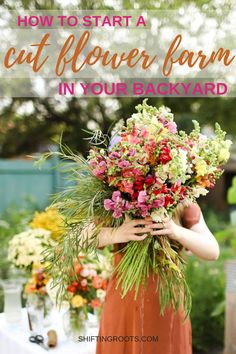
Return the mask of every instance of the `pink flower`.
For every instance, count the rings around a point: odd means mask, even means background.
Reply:
[[[133,193],[133,183],[125,181],[124,179],[122,182],[122,187],[121,187],[123,192],[131,194]]]
[[[120,154],[118,153],[119,152],[113,151],[109,154],[109,158],[111,159],[115,159],[120,158]]]
[[[105,178],[104,177],[104,174],[107,168],[106,162],[105,161],[101,161],[97,164],[96,165],[97,167],[93,170],[93,174],[97,177],[101,179]]]
[[[145,204],[148,199],[148,195],[147,197],[146,191],[140,191],[138,197],[138,203]]]
[[[148,136],[148,132],[147,132],[146,128],[143,128],[141,131],[141,135],[144,139],[145,138]]]
[[[91,160],[87,163],[89,163],[89,166],[93,167],[97,166],[97,161],[93,159],[94,160]]]
[[[131,209],[132,208],[131,204],[127,201],[125,201],[124,204],[124,209],[127,210]]]
[[[132,148],[130,148],[128,154],[128,156],[134,156],[136,154],[136,150]]]
[[[143,176],[143,171],[139,169],[133,169],[133,172],[135,176]]]
[[[112,200],[116,203],[120,201],[121,197],[121,192],[120,191],[116,191],[114,192],[113,192],[112,196]]]
[[[102,170],[103,168],[105,172],[107,165],[106,167],[106,162],[104,161],[100,161],[99,164],[99,166]]]
[[[133,176],[134,175],[133,171],[129,169],[129,170],[122,171],[122,175],[124,178],[128,178]]]
[[[158,208],[163,207],[165,203],[165,199],[164,197],[160,197],[160,198],[154,200],[153,202],[153,206],[154,208]]]
[[[84,287],[87,285],[87,281],[88,280],[84,279],[82,280],[81,281],[81,286]]]
[[[175,134],[176,132],[177,134],[177,126],[175,122],[168,122],[165,126],[170,132],[171,133]]]
[[[164,114],[162,114],[164,113],[160,114],[159,119],[160,122],[165,123],[166,122],[166,118]]]
[[[129,143],[132,144],[136,145],[137,144],[141,144],[142,143],[142,139],[138,137],[134,136],[131,135],[129,138]]]
[[[148,215],[149,211],[149,210],[148,206],[144,205],[143,205],[140,207],[141,211],[141,215],[142,217],[146,217]]]
[[[105,210],[110,211],[108,210],[113,210],[114,208],[115,203],[110,199],[105,199],[103,203],[104,203],[104,206]]]
[[[150,140],[150,141],[147,142],[149,143],[145,143],[143,147],[143,149],[146,153],[150,155],[150,156],[153,155],[154,151],[156,148],[156,142],[154,140]]]
[[[122,215],[122,209],[116,209],[113,213],[113,217],[116,218],[120,218]]]
[[[118,163],[118,167],[122,168],[126,168],[130,166],[130,162],[126,160],[123,160]]]
[[[134,126],[132,131],[131,134],[128,135],[128,139],[129,143],[134,144],[140,144],[142,143],[142,139],[139,137],[138,136],[139,132],[137,128]]]

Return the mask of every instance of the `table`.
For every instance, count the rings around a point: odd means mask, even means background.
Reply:
[[[30,334],[28,326],[27,313],[25,309],[22,309],[22,319],[20,324],[9,324],[6,322],[4,313],[0,313],[0,354],[41,354],[48,352],[42,348],[38,345],[29,342],[28,339]],[[52,322],[56,323],[45,330],[45,333],[41,333],[47,338],[46,334],[49,329],[55,329],[57,333],[58,339],[58,343],[57,347],[49,349],[48,353],[55,354],[95,354],[96,348],[96,340],[89,342],[79,342],[75,343],[68,340],[65,335],[63,330],[62,323],[62,315],[57,314],[55,320]],[[96,324],[92,326],[89,326],[86,336],[97,336],[98,332],[98,328]],[[89,314],[89,322],[90,324],[94,323],[94,316]]]

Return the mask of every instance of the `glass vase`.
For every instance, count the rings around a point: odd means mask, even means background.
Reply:
[[[89,315],[89,327],[91,328],[95,328],[99,327],[99,325],[101,317],[102,308],[100,307],[98,308],[93,309],[93,310]]]
[[[81,336],[85,336],[87,331],[87,315],[86,311],[82,308],[70,308],[64,313],[63,318],[63,325],[64,331],[68,339],[69,339],[75,342],[78,341],[78,337]]]
[[[51,315],[53,307],[53,304],[48,295],[46,294],[40,295],[42,294],[29,294],[31,295],[27,295],[26,305],[29,313],[33,328],[33,330],[39,333],[42,332],[43,328],[47,327],[51,325],[52,321]]]
[[[22,282],[18,279],[8,279],[4,280],[1,280],[0,283],[3,288],[4,292],[4,312],[6,321],[11,324],[16,324],[20,322],[21,320],[21,307],[22,309],[21,302]]]

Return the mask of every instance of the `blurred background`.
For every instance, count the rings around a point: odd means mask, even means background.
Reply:
[[[65,182],[60,173],[52,167],[59,161],[49,160],[40,170],[35,167],[31,156],[40,154],[50,148],[54,149],[62,134],[64,142],[74,151],[86,155],[88,147],[85,130],[94,130],[98,128],[107,133],[113,123],[122,118],[127,119],[134,111],[135,106],[142,101],[142,98],[48,98],[7,98],[0,98],[0,265],[2,278],[9,268],[7,257],[8,242],[15,234],[24,230],[36,211],[44,210],[50,203],[50,196],[63,187]],[[198,120],[203,128],[203,132],[210,135],[215,122],[219,123],[233,142],[230,161],[225,168],[225,172],[213,190],[200,202],[207,224],[221,245],[221,257],[215,262],[203,262],[192,256],[188,260],[187,276],[193,295],[193,308],[191,316],[193,331],[193,345],[195,353],[220,353],[224,346],[225,311],[225,261],[236,258],[236,147],[236,126],[235,122],[236,98],[150,98],[148,104],[159,106],[163,104],[171,108],[180,129],[188,131],[192,128],[192,119]],[[32,0],[18,1],[0,1],[4,8],[58,9],[62,7],[86,9],[139,9],[143,8],[172,9],[187,6],[197,7],[205,11],[212,10],[217,12],[228,11],[234,6],[234,2],[213,0],[203,1],[151,1],[123,0],[113,1],[56,0],[36,1]],[[3,296],[0,292],[0,310],[3,311]]]

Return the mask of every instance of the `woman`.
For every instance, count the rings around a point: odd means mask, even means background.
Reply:
[[[150,276],[147,282],[147,286],[140,288],[137,300],[134,300],[134,290],[130,291],[122,300],[120,287],[116,288],[117,279],[114,273],[110,280],[107,291],[105,303],[101,319],[96,354],[192,354],[192,341],[191,324],[189,318],[183,323],[184,315],[182,307],[175,313],[171,306],[165,310],[164,317],[160,313],[159,295],[156,291],[157,276]],[[163,223],[155,223],[149,218],[142,220],[131,220],[127,218],[123,224],[117,229],[107,228],[103,228],[99,235],[99,247],[103,247],[114,243],[115,251],[120,250],[124,247],[125,243],[132,240],[141,241],[145,239],[150,232],[152,236],[168,235],[170,239],[177,241],[186,249],[202,259],[209,260],[216,260],[219,255],[219,247],[217,242],[207,226],[205,222],[198,204],[193,204],[185,206],[179,206],[172,220],[163,220]],[[122,256],[121,251],[115,254],[115,265],[117,265]]]

